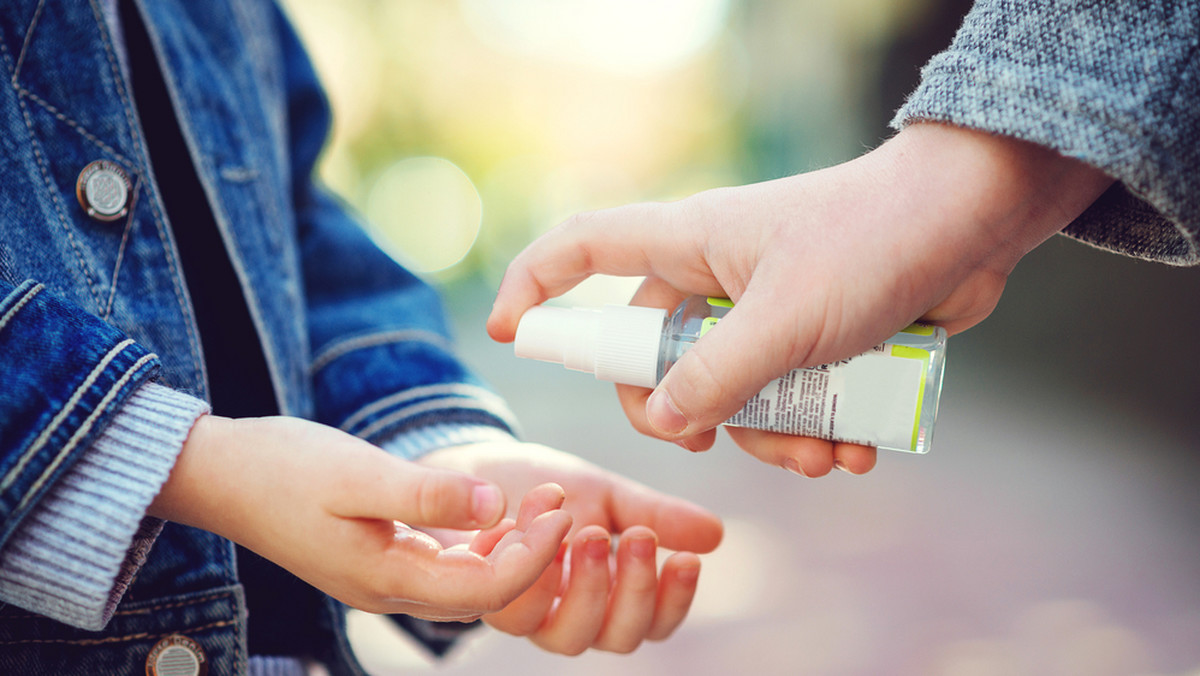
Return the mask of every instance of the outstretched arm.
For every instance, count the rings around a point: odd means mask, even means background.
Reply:
[[[979,322],[992,311],[1015,264],[1026,253],[1072,221],[1113,182],[1097,169],[1033,144],[958,127],[925,123],[912,125],[869,154],[832,168],[768,182],[704,192],[674,203],[633,205],[577,215],[530,245],[509,265],[487,327],[493,339],[512,341],[519,318],[530,307],[565,292],[593,273],[647,276],[633,303],[670,308],[688,294],[726,295],[737,306],[668,372],[656,389],[618,388],[627,415],[638,430],[698,450],[712,446],[714,427],[734,413],[769,381],[792,369],[817,365],[857,355],[919,318],[959,332]],[[835,462],[856,473],[874,466],[873,449],[740,429],[729,430],[736,442],[761,460],[815,476],[828,472]]]
[[[198,419],[166,484],[149,511],[152,515],[209,530],[230,539],[279,564],[316,587],[353,607],[377,613],[403,613],[427,619],[467,621],[503,608],[533,584],[554,559],[570,527],[571,517],[559,508],[564,498],[561,487],[550,485],[530,486],[514,521],[499,523],[505,511],[505,496],[494,484],[451,471],[421,466],[391,456],[376,447],[333,428],[295,418],[230,419],[207,415]],[[486,529],[463,547],[445,548],[416,527]]]

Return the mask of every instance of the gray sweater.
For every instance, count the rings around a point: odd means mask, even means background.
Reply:
[[[1117,183],[1065,230],[1066,234],[1108,250],[1175,265],[1200,265],[1200,0],[978,0],[949,48],[924,66],[921,83],[891,122],[896,129],[918,121],[939,121],[1015,137],[1048,147],[1097,167],[1117,179]]]

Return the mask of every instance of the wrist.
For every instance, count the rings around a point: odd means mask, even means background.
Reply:
[[[168,478],[148,509],[149,514],[162,519],[221,533],[222,529],[214,522],[228,510],[219,508],[222,493],[228,486],[213,469],[233,460],[222,458],[231,445],[221,438],[226,427],[235,421],[210,414],[205,414],[196,419],[187,436]]]
[[[928,215],[934,236],[962,241],[964,251],[975,250],[977,257],[1007,272],[1028,252],[1069,224],[1112,184],[1113,179],[1094,167],[1041,146],[1014,138],[940,123],[918,123],[909,126],[868,156],[877,166],[885,185],[897,187],[892,193]]]

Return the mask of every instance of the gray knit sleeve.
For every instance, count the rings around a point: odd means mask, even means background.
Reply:
[[[162,522],[144,513],[165,482],[195,420],[209,409],[207,403],[151,382],[136,390],[98,439],[35,506],[0,552],[0,600],[81,628],[100,629],[107,623],[162,527]]]
[[[921,84],[895,116],[891,125],[898,129],[918,121],[938,121],[1024,139],[1091,164],[1119,181],[1064,232],[1100,247],[1133,256],[1178,265],[1200,265],[1200,0],[977,0],[949,48],[924,66]]]

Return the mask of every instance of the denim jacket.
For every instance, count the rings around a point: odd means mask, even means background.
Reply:
[[[102,0],[7,0],[0,14],[0,273],[0,566],[25,527],[70,503],[106,523],[109,505],[136,498],[148,505],[209,393],[208,368],[174,230],[188,224],[170,223],[145,141],[120,37]],[[278,8],[266,0],[136,0],[188,152],[177,160],[193,167],[254,327],[278,413],[310,418],[379,443],[442,429],[512,430],[508,412],[453,355],[435,293],[381,252],[340,204],[310,177],[330,122],[326,102],[299,42]],[[141,518],[123,524],[123,535],[79,531],[16,585],[50,600],[34,608],[0,604],[0,673],[141,674],[152,651],[197,645],[212,674],[244,673],[247,664],[246,605],[233,544],[208,532]],[[284,633],[295,653],[324,661],[335,674],[360,672],[346,645],[340,608],[328,598],[313,596],[314,622]],[[100,576],[114,603],[97,618],[79,620],[54,589],[75,584],[71,569],[114,554],[108,538],[120,542],[111,579]],[[101,159],[128,176],[126,213],[107,221],[88,213],[79,187],[81,171]],[[72,495],[63,485],[72,472],[94,477],[95,494]],[[129,457],[125,451],[157,444],[174,450]]]

